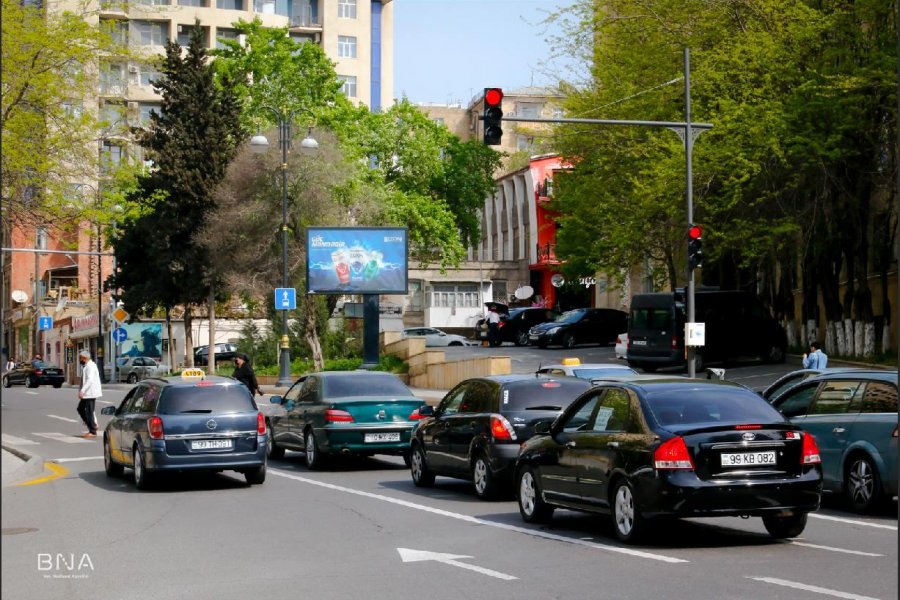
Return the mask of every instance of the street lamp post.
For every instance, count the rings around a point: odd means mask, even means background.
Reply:
[[[288,255],[287,197],[287,155],[290,144],[290,124],[296,112],[305,112],[314,116],[310,110],[303,108],[296,109],[288,112],[264,105],[263,108],[269,111],[275,116],[279,131],[279,143],[281,147],[282,158],[281,162],[282,184],[282,221],[281,225],[282,241],[282,287],[289,288]],[[280,345],[279,376],[276,386],[281,387],[289,387],[292,382],[290,368],[290,351],[288,329],[287,311],[282,311],[282,333]],[[268,149],[268,139],[262,135],[255,135],[250,141],[252,152],[263,153]],[[310,131],[300,144],[302,150],[315,151],[318,147],[318,142],[312,138]]]

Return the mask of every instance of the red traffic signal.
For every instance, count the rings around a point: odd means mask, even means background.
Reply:
[[[503,97],[502,89],[498,88],[486,88],[485,90],[484,99],[486,106],[499,106],[502,101]]]
[[[500,145],[502,136],[502,120],[503,114],[502,105],[503,93],[501,88],[484,88],[484,109],[482,118],[484,127],[484,131],[483,140],[486,145]]]
[[[692,225],[689,229],[688,235],[689,239],[695,240],[702,238],[702,228],[696,225]]]

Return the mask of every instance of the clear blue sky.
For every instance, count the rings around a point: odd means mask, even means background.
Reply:
[[[415,103],[461,103],[466,106],[470,99],[487,87],[517,88],[530,85],[557,84],[545,75],[540,62],[548,57],[550,51],[545,40],[549,33],[542,23],[549,12],[572,3],[566,0],[394,0],[394,98],[405,96]]]

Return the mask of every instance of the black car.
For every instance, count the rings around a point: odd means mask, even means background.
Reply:
[[[550,345],[561,345],[566,348],[572,348],[577,344],[594,344],[607,345],[615,342],[619,333],[625,330],[627,326],[627,313],[614,309],[580,308],[565,312],[553,321],[541,324],[531,328],[528,337],[530,344],[544,348]]]
[[[104,407],[100,414],[113,416],[103,433],[104,464],[108,477],[119,477],[126,466],[133,469],[137,488],[145,490],[159,473],[179,471],[212,471],[233,470],[244,474],[248,484],[263,484],[266,476],[266,451],[267,433],[265,419],[246,386],[229,377],[204,376],[201,370],[185,370],[179,378],[154,378],[143,380],[128,393],[118,407]]]
[[[516,490],[521,515],[528,523],[548,520],[556,506],[611,515],[616,536],[627,543],[638,538],[649,529],[648,521],[656,517],[761,516],[768,533],[777,538],[795,537],[804,530],[808,513],[819,508],[822,489],[822,472],[816,439],[791,423],[754,392],[731,382],[674,379],[604,382],[579,397],[552,425],[539,425],[539,434],[523,444],[516,466]]]
[[[36,388],[42,385],[51,385],[55,388],[59,388],[63,385],[65,378],[62,369],[43,361],[33,361],[33,363],[24,363],[17,366],[3,375],[2,383],[4,387],[8,388],[15,384],[23,384],[27,387],[32,388]]]
[[[436,474],[473,481],[477,497],[484,499],[491,498],[504,488],[511,490],[513,468],[520,444],[532,436],[535,424],[542,420],[551,421],[582,392],[591,387],[590,381],[574,378],[554,379],[523,374],[469,379],[460,383],[445,396],[437,408],[422,406],[417,413],[424,418],[414,429],[411,444],[411,475],[416,486],[425,487],[433,485]]]
[[[215,346],[215,362],[233,361],[238,351],[236,344],[224,343],[217,343]],[[207,365],[209,358],[209,347],[207,345],[194,348],[194,364],[198,366],[203,366]]]
[[[485,306],[489,311],[492,306],[496,308],[500,316],[499,330],[501,342],[510,342],[518,346],[527,346],[529,330],[536,325],[554,320],[561,314],[551,309],[536,307],[523,307],[510,309],[507,305],[493,302],[486,302]],[[486,319],[481,319],[476,322],[475,335],[475,340],[488,340],[488,329],[481,326],[486,325]]]

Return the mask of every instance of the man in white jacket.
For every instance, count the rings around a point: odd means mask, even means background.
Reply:
[[[82,350],[79,354],[79,361],[82,366],[82,383],[79,393],[78,413],[88,428],[88,432],[80,436],[88,439],[97,437],[97,430],[98,426],[95,413],[95,405],[96,399],[102,396],[101,382],[97,365],[92,361],[90,353],[86,350]]]

